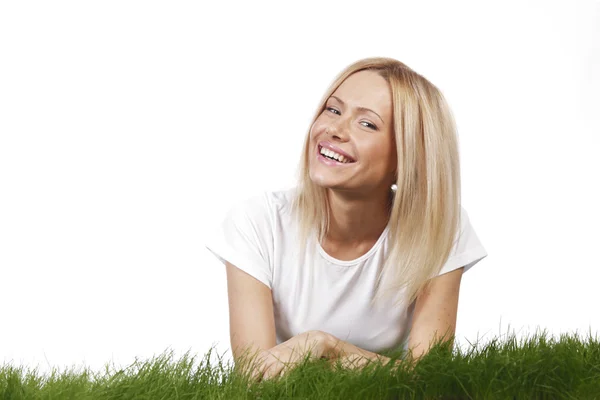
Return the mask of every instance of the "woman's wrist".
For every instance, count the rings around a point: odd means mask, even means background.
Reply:
[[[321,340],[322,358],[326,358],[332,361],[339,359],[347,363],[353,363],[358,359],[363,359],[363,361],[358,364],[362,364],[367,361],[380,361],[385,365],[391,360],[390,358],[379,354],[362,349],[350,343],[345,342],[326,332],[321,332]]]
[[[321,354],[321,358],[325,358],[329,359],[332,355],[331,353],[335,346],[337,341],[334,336],[326,332],[322,331],[318,331],[319,335],[319,339]]]

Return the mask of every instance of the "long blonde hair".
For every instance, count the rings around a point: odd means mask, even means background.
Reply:
[[[385,294],[397,295],[404,289],[403,298],[397,298],[397,304],[408,300],[408,304],[412,303],[426,286],[431,278],[437,276],[450,254],[460,228],[461,191],[459,153],[455,121],[451,111],[440,90],[426,79],[399,61],[391,58],[374,57],[360,60],[345,68],[335,79],[321,99],[311,123],[311,127],[324,109],[327,100],[349,75],[362,70],[373,70],[388,82],[392,95],[393,124],[398,162],[395,194],[390,192],[391,206],[388,237],[389,243],[387,258],[377,282],[376,294],[371,301],[372,305]],[[298,172],[298,183],[292,206],[299,225],[299,243],[305,247],[311,233],[316,233],[317,240],[322,241],[329,225],[329,207],[326,189],[313,183],[309,173],[309,158],[315,149],[310,148],[310,126],[304,146]]]

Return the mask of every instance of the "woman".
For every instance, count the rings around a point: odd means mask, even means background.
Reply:
[[[455,329],[461,274],[487,255],[460,203],[460,177],[458,147],[455,125],[451,112],[441,93],[434,85],[399,61],[388,58],[367,58],[350,65],[337,77],[320,102],[306,139],[300,166],[299,183],[295,189],[270,193],[244,200],[231,210],[215,236],[207,243],[207,247],[226,265],[229,301],[231,345],[236,363],[247,350],[258,352],[260,362],[251,372],[258,379],[279,376],[310,350],[311,357],[359,361],[358,366],[372,360],[390,360],[376,353],[402,346],[416,358],[425,354],[434,340],[452,340]]]

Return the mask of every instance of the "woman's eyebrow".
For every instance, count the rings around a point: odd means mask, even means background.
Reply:
[[[384,122],[380,115],[378,114],[374,111],[368,108],[358,106],[360,107],[356,107],[357,110],[365,112],[370,112],[378,116],[380,120],[381,120],[383,124]],[[332,98],[334,98],[344,106],[345,106],[345,103],[339,98],[333,95],[329,97]]]

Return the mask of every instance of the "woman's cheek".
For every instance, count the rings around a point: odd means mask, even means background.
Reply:
[[[315,122],[311,128],[310,133],[311,137],[315,137],[318,133],[322,131],[322,124]]]

